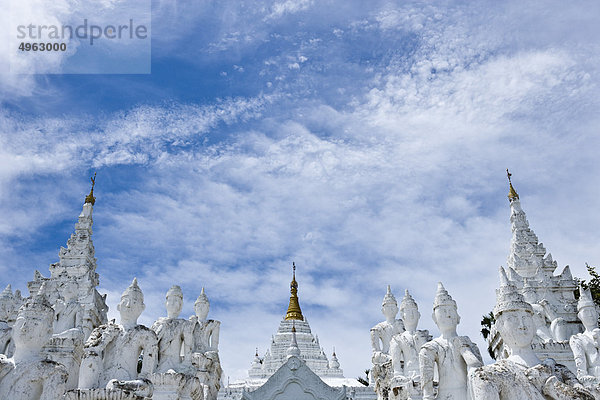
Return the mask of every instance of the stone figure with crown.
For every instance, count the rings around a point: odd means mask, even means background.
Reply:
[[[137,399],[152,397],[153,388],[150,377],[155,367],[158,348],[156,334],[147,327],[137,324],[137,320],[145,308],[143,294],[135,278],[133,282],[123,293],[117,308],[120,313],[121,324],[110,322],[95,329],[85,343],[85,353],[81,365],[79,379],[79,389],[69,392],[67,399],[112,399],[117,397],[123,399]]]
[[[153,400],[169,400],[174,398],[182,400],[192,399],[199,400],[203,399],[203,388],[196,376],[196,370],[191,362],[193,342],[193,325],[186,320],[178,318],[183,306],[183,294],[180,286],[174,285],[167,291],[166,300],[167,317],[161,317],[150,328],[156,333],[158,340],[158,355],[156,371],[151,378],[154,387]]]
[[[24,301],[19,290],[15,290],[14,295],[10,284],[0,293],[0,354],[6,355],[7,357],[11,357],[14,351],[14,344],[12,340],[12,326],[14,325],[19,309]]]
[[[78,299],[78,287],[75,280],[62,275],[60,278],[44,280],[37,294],[47,299],[53,299],[53,308],[55,312],[55,317],[53,321],[53,335],[44,346],[42,352],[48,358],[65,366],[69,372],[68,379],[66,385],[67,389],[73,389],[77,387],[80,364],[82,359],[85,336],[83,328],[83,318],[84,310]],[[56,288],[60,280],[61,292]]]
[[[594,399],[593,395],[582,386],[575,376],[566,366],[556,363],[553,359],[549,358],[542,362],[535,353],[531,346],[536,333],[533,317],[534,311],[531,305],[524,298],[513,283],[507,277],[505,271],[501,266],[500,271],[501,286],[497,291],[497,300],[493,312],[496,328],[502,337],[504,344],[508,350],[509,356],[492,364],[475,369],[470,375],[473,400],[537,400],[550,399],[557,400]]]
[[[379,400],[389,399],[389,391],[391,380],[393,376],[392,358],[390,354],[390,345],[393,337],[405,331],[402,319],[395,319],[399,310],[396,299],[392,293],[389,284],[382,303],[382,312],[386,319],[370,329],[372,352],[373,352],[372,359],[373,366],[371,371],[370,378],[375,387],[377,394]]]
[[[442,335],[424,344],[419,353],[419,364],[424,400],[442,399],[447,400],[469,400],[467,373],[473,369],[484,365],[478,348],[467,336],[458,336],[456,329],[460,321],[455,301],[440,282],[438,286],[434,302],[432,317]],[[438,378],[437,395],[435,394],[434,375],[437,366]]]
[[[54,305],[56,316],[54,323],[54,332],[55,336],[64,337],[83,337],[84,333],[82,328],[84,315],[84,308],[78,301],[78,287],[76,281],[72,278],[66,278],[62,287],[62,291],[61,295],[57,300]]]
[[[393,337],[390,346],[390,355],[392,359],[393,375],[390,387],[390,399],[397,400],[418,400],[422,398],[421,383],[419,365],[419,353],[421,346],[432,339],[427,330],[417,330],[420,315],[417,304],[410,294],[406,289],[405,295],[400,305],[400,312],[406,331]]]
[[[589,288],[585,290],[580,287],[580,297],[578,303],[578,316],[583,324],[585,331],[571,336],[570,343],[574,356],[578,379],[588,390],[592,392],[597,399],[600,399],[600,330],[598,327],[598,312],[596,306],[593,301]]]
[[[54,318],[54,310],[42,294],[30,298],[20,307],[13,328],[12,336],[14,343],[14,355],[10,358],[0,354],[0,399],[56,400],[62,398],[65,392],[68,373],[64,366],[56,362],[49,360],[43,355],[42,348],[52,335],[52,326]]]
[[[220,328],[220,321],[212,320],[207,319],[210,307],[210,303],[203,287],[202,290],[194,305],[194,310],[195,314],[189,320],[193,335],[192,362],[196,369],[196,375],[204,386],[205,398],[208,400],[216,400],[220,385],[220,379],[222,372],[218,352],[218,348]]]

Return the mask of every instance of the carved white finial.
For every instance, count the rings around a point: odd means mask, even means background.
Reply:
[[[401,302],[400,307],[400,312],[409,307],[414,307],[412,308],[418,309],[418,305],[410,294],[408,289],[405,290],[405,295]]]
[[[340,364],[335,351],[335,347],[333,347],[333,352],[332,357],[329,363],[329,368],[332,369],[339,369],[340,365]]]
[[[197,299],[195,303],[197,304],[200,303],[205,303],[209,304],[210,303],[208,298],[205,292],[205,289],[206,288],[202,287],[201,292]]]
[[[506,286],[510,284],[505,270],[501,265],[499,268],[500,284],[500,286]]]
[[[578,302],[577,308],[578,312],[582,309],[586,307],[591,307],[595,308],[596,307],[594,302],[593,301],[590,289],[583,289],[580,285],[579,289],[580,295]]]
[[[456,308],[457,304],[449,294],[443,285],[442,282],[438,282],[438,285],[433,307],[435,311],[438,306],[448,305],[452,306]]]
[[[514,284],[510,282],[503,267],[499,267],[500,283],[500,287],[497,291],[497,299],[496,304],[493,310],[494,317],[497,318],[501,313],[506,311],[523,310],[533,314],[533,309],[530,303],[526,301],[523,295],[519,292]]]
[[[395,297],[391,291],[391,289],[390,285],[387,285],[387,291],[383,299],[382,306],[384,306],[387,304],[392,304],[397,306],[397,302]]]
[[[122,298],[129,295],[139,295],[143,302],[143,293],[140,288],[136,277],[135,276],[131,284],[125,290],[122,294],[121,298]]]
[[[4,290],[0,293],[0,297],[12,297],[12,291],[11,284],[8,284]]]
[[[296,336],[295,322],[293,319],[292,333],[292,337],[291,341],[290,346],[287,350],[287,354],[288,358],[292,356],[300,357],[300,351],[298,347]]]

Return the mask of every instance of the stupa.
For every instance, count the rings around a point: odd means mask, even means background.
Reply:
[[[577,315],[577,301],[573,295],[578,286],[567,265],[560,274],[555,275],[558,264],[546,250],[530,226],[525,213],[521,207],[519,195],[512,185],[511,175],[507,169],[509,184],[508,196],[511,212],[510,216],[512,235],[510,251],[507,261],[507,275],[510,282],[533,308],[537,334],[531,347],[541,360],[551,358],[575,371],[573,354],[569,345],[569,338],[583,330]],[[493,326],[489,338],[490,347],[497,359],[508,358],[508,353],[498,332]]]
[[[83,309],[81,321],[84,337],[88,337],[94,328],[107,322],[107,314],[106,295],[100,295],[96,289],[99,284],[99,276],[96,271],[97,263],[94,246],[92,241],[93,209],[96,200],[94,196],[95,174],[94,175],[90,192],[85,198],[82,211],[75,226],[75,231],[67,241],[67,248],[61,247],[59,251],[59,261],[50,265],[50,277],[46,278],[39,271],[35,270],[34,279],[27,284],[31,296],[37,294],[41,287],[45,285],[46,296],[53,305],[57,299],[64,297],[63,293],[69,281],[74,282],[76,287],[75,297]]]
[[[257,389],[251,392],[244,391],[242,394],[242,400],[291,400],[308,399],[331,400],[346,400],[347,396],[345,386],[341,388],[333,388],[328,385],[313,372],[301,358],[301,354],[296,337],[295,320],[292,320],[292,335],[291,342],[286,352],[286,362],[280,366],[274,374],[270,376],[266,382]]]
[[[281,321],[277,332],[271,339],[270,348],[262,357],[256,352],[246,380],[229,384],[219,391],[219,399],[241,399],[243,392],[251,392],[258,389],[288,361],[288,351],[293,338],[299,351],[295,357],[302,362],[327,385],[334,388],[348,387],[347,396],[353,399],[374,399],[375,395],[372,388],[363,385],[355,379],[345,378],[335,351],[329,360],[320,344],[318,337],[313,335],[308,321],[301,311],[298,295],[298,283],[296,279],[296,266],[293,262],[293,276],[290,285],[290,299],[286,314]]]

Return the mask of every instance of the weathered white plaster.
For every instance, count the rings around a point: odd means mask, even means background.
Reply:
[[[0,399],[31,400],[54,400],[62,398],[66,390],[67,372],[66,368],[62,365],[45,358],[42,353],[42,347],[52,335],[52,323],[54,319],[54,312],[50,303],[41,295],[30,298],[19,309],[13,328],[13,337],[15,349],[12,359],[0,354]]]
[[[405,331],[402,319],[395,319],[399,309],[395,298],[391,291],[389,284],[382,303],[381,313],[387,318],[373,327],[370,332],[371,337],[372,357],[372,362],[373,366],[370,375],[370,384],[374,385],[378,400],[388,400],[390,387],[393,376],[392,358],[390,354],[390,345],[394,336]]]
[[[434,301],[432,318],[441,332],[441,336],[430,341],[423,345],[419,353],[419,362],[424,400],[440,399],[449,400],[468,400],[467,376],[468,372],[483,365],[480,353],[476,345],[466,336],[458,336],[456,329],[460,321],[456,303],[448,293],[440,281]],[[436,369],[438,373],[438,380],[437,396],[434,390],[434,378]]]
[[[553,259],[551,254],[546,255],[546,250],[535,234],[530,228],[525,213],[521,207],[519,196],[510,183],[509,199],[511,212],[510,218],[512,233],[510,251],[507,262],[507,277],[532,306],[536,334],[532,343],[533,350],[542,359],[551,358],[575,371],[575,366],[573,356],[569,343],[569,337],[582,331],[582,327],[577,317],[577,302],[574,297],[574,293],[577,288],[577,281],[573,279],[569,267],[565,267],[559,275],[553,275],[559,265]],[[501,338],[497,331],[493,328],[489,337],[490,346],[497,359],[508,357]]]
[[[14,344],[12,340],[12,327],[16,319],[18,311],[24,301],[19,290],[16,290],[14,294],[13,294],[12,290],[10,283],[0,294],[0,354],[3,354],[10,358],[14,351]]]
[[[222,371],[218,351],[220,328],[221,321],[211,320],[207,319],[210,307],[210,302],[203,288],[195,303],[194,307],[195,315],[189,318],[193,335],[193,344],[191,357],[191,361],[196,370],[196,376],[204,387],[204,398],[207,400],[216,400],[221,386],[221,377]]]
[[[596,398],[600,399],[600,330],[598,327],[598,311],[592,299],[590,291],[580,288],[580,297],[578,303],[578,316],[585,328],[585,332],[574,335],[570,338],[570,345],[574,355],[577,377],[584,386],[593,393]]]
[[[333,388],[329,386],[324,382],[296,355],[290,355],[284,364],[259,388],[251,392],[243,392],[242,397],[243,400],[346,400],[346,388]],[[299,349],[296,345],[295,350]],[[294,348],[293,344],[290,348]]]
[[[192,364],[192,351],[194,344],[194,324],[187,320],[179,318],[183,304],[183,294],[181,288],[175,285],[170,288],[166,295],[167,318],[160,318],[153,324],[151,329],[156,333],[158,340],[158,364],[155,372],[151,377],[154,388],[153,400],[168,400],[187,399],[202,400],[204,392],[203,386],[196,374],[196,370]]]
[[[497,328],[508,351],[508,357],[493,364],[475,369],[470,375],[473,400],[497,400],[580,399],[592,400],[594,398],[578,381],[573,373],[565,366],[557,363],[549,358],[542,363],[530,345],[534,339],[536,332],[533,316],[534,310],[519,292],[515,285],[508,279],[503,268],[499,268],[501,284],[497,292],[497,301],[494,310],[494,316]]]
[[[80,326],[84,333],[84,337],[88,338],[94,328],[107,322],[107,307],[105,297],[100,295],[96,289],[99,283],[99,277],[96,271],[97,263],[94,246],[91,238],[93,222],[92,216],[93,210],[93,205],[86,201],[75,225],[75,231],[67,241],[67,248],[60,247],[59,256],[59,262],[50,265],[50,278],[43,277],[37,270],[34,275],[34,280],[28,283],[28,287],[31,294],[36,294],[45,282],[47,297],[50,303],[58,307],[60,321],[56,327],[57,330],[63,331],[62,326]],[[70,297],[73,290],[77,292],[75,296],[78,306],[65,304],[59,305],[60,301]],[[71,318],[75,319],[76,323],[71,323]],[[72,288],[74,282],[76,289]]]
[[[393,374],[390,384],[389,398],[395,400],[418,400],[422,398],[421,382],[419,364],[419,352],[423,344],[433,339],[427,330],[417,330],[420,314],[418,310],[418,306],[407,289],[400,306],[400,311],[406,332],[400,333],[393,336],[390,346],[390,355],[392,360]]]
[[[130,392],[142,397],[151,397],[153,387],[149,378],[155,367],[157,351],[157,337],[153,331],[142,325],[137,325],[137,320],[144,309],[143,295],[135,278],[131,285],[123,292],[120,302],[117,307],[120,313],[121,324],[110,323],[102,325],[94,330],[86,342],[84,348],[84,357],[81,364],[78,388],[83,389],[105,388],[114,390],[118,389]],[[142,360],[141,370],[138,374],[138,359],[142,353]]]
[[[298,286],[294,274],[290,287],[290,301],[286,315],[280,323],[277,333],[271,339],[270,349],[265,352],[264,356],[260,357],[257,349],[248,374],[248,379],[228,384],[219,391],[219,400],[240,400],[244,391],[252,391],[263,385],[272,376],[286,363],[291,351],[301,353],[297,357],[316,375],[329,386],[337,388],[348,387],[347,398],[354,400],[371,400],[375,398],[373,387],[365,387],[355,379],[345,378],[335,351],[329,361],[319,342],[318,336],[312,334],[310,326],[306,318],[301,312],[297,295]],[[294,342],[292,347],[292,338]]]

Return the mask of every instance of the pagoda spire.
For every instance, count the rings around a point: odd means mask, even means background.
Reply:
[[[510,251],[507,262],[507,267],[511,268],[523,277],[534,277],[540,269],[551,273],[557,268],[557,264],[549,253],[546,257],[546,250],[535,233],[530,227],[525,213],[521,207],[519,196],[513,186],[511,180],[512,174],[507,170],[507,175],[509,182],[509,192],[508,196],[510,203],[511,213],[510,218],[512,235]]]
[[[508,198],[510,202],[514,201],[516,198],[517,200],[519,199],[519,195],[518,194],[514,188],[512,184],[511,179],[512,174],[510,173],[508,167],[506,170],[509,183],[509,191]]]
[[[95,203],[96,198],[94,196],[93,192],[95,184],[96,174],[96,172],[94,172],[94,176],[90,178],[92,183],[90,192],[85,198],[84,204],[85,203],[89,203],[93,206]]]
[[[290,284],[290,290],[291,294],[288,309],[284,320],[299,320],[304,321],[304,319],[299,303],[297,294],[298,284],[295,278],[295,273],[296,267],[294,261],[293,266],[293,278]]]
[[[99,325],[106,323],[108,308],[105,301],[105,297],[100,295],[96,289],[99,284],[99,276],[96,271],[97,265],[94,245],[92,240],[93,228],[93,206],[95,202],[94,191],[96,176],[95,172],[91,179],[91,188],[89,193],[86,197],[80,213],[74,227],[74,231],[67,240],[66,247],[61,246],[58,253],[59,261],[51,264],[49,268],[51,278],[45,278],[37,270],[32,281],[28,282],[28,288],[31,296],[38,292],[44,283],[50,292],[56,292],[62,296],[66,282],[74,282],[77,288],[77,294],[78,302],[84,307],[83,322],[83,329],[85,337],[89,336],[92,330]]]

